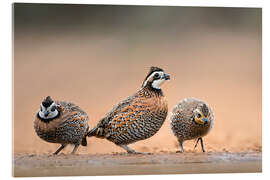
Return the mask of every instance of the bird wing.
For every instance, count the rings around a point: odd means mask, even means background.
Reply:
[[[88,132],[88,136],[94,136],[103,137],[105,136],[105,132],[104,130],[109,126],[109,122],[111,122],[114,117],[118,114],[125,108],[131,104],[132,104],[135,95],[133,95],[122,101],[118,104],[113,107],[99,122],[95,127]]]
[[[57,102],[57,108],[61,115],[61,124],[58,126],[61,127],[66,126],[66,123],[76,126],[76,128],[83,128],[83,127],[87,129],[88,127],[88,116],[81,108],[74,104],[69,102]]]
[[[158,130],[159,130],[167,116],[167,105],[163,98],[151,98],[139,97],[131,101],[133,102],[123,108],[116,114],[112,118],[105,132],[107,139],[111,140],[116,143],[130,143],[134,140],[139,140],[148,137],[152,136]],[[133,138],[126,138],[130,136]]]
[[[105,124],[106,124],[111,120],[112,120],[113,117],[118,114],[125,108],[131,104],[132,104],[133,100],[134,100],[134,96],[131,96],[126,99],[122,101],[118,104],[113,107],[105,116],[105,117],[102,118],[100,122],[102,125]]]

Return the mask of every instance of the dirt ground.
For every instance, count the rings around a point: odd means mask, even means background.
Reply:
[[[172,153],[166,153],[162,153],[147,155],[137,155],[119,154],[104,155],[100,154],[86,155],[69,155],[61,154],[58,156],[51,155],[21,154],[16,154],[14,157],[14,168],[13,175],[16,177],[41,176],[85,176],[108,175],[130,175],[163,174],[212,173],[241,173],[262,172],[262,160],[261,153],[256,152],[242,153],[183,153],[185,154],[170,152]]]

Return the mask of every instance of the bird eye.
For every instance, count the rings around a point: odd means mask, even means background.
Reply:
[[[51,112],[55,111],[56,107],[54,105],[51,109]]]
[[[153,76],[156,78],[159,78],[160,75],[157,73]]]
[[[201,114],[197,114],[197,117],[200,118],[201,118]]]

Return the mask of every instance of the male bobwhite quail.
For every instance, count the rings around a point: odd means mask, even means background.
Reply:
[[[187,98],[182,100],[173,108],[173,109],[169,117],[171,129],[178,140],[181,152],[184,152],[183,146],[183,142],[186,140],[197,139],[194,147],[195,149],[197,145],[200,140],[202,151],[205,152],[205,151],[202,137],[206,135],[210,131],[213,126],[214,122],[214,116],[213,112],[208,104],[201,100],[193,98]]]
[[[61,144],[61,145],[54,154],[57,154],[69,144],[75,145],[74,150],[73,148],[72,155],[76,152],[79,145],[87,146],[86,135],[89,129],[88,122],[88,116],[81,108],[70,102],[60,101],[53,101],[49,95],[43,101],[40,106],[40,109],[35,118],[34,124],[34,128],[38,136],[42,139],[48,142]]]
[[[155,67],[151,67],[150,71],[146,77],[143,83],[141,88],[138,92],[133,95],[122,101],[117,105],[113,107],[111,111],[106,114],[99,122],[96,127],[95,127],[88,132],[88,136],[95,136],[99,138],[105,138],[110,141],[123,148],[129,153],[138,153],[126,145],[133,143],[137,141],[146,139],[154,135],[161,127],[165,120],[167,115],[168,107],[167,102],[160,87],[165,81],[170,79],[170,76],[164,72],[161,68]]]

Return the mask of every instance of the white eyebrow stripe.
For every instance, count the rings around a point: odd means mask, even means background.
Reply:
[[[50,108],[55,105],[56,105],[54,101],[49,107],[45,108],[42,103],[40,105],[41,107],[45,109],[45,110]]]
[[[151,77],[152,77],[157,73],[165,73],[162,71],[154,71],[145,81],[143,85],[144,88]]]

